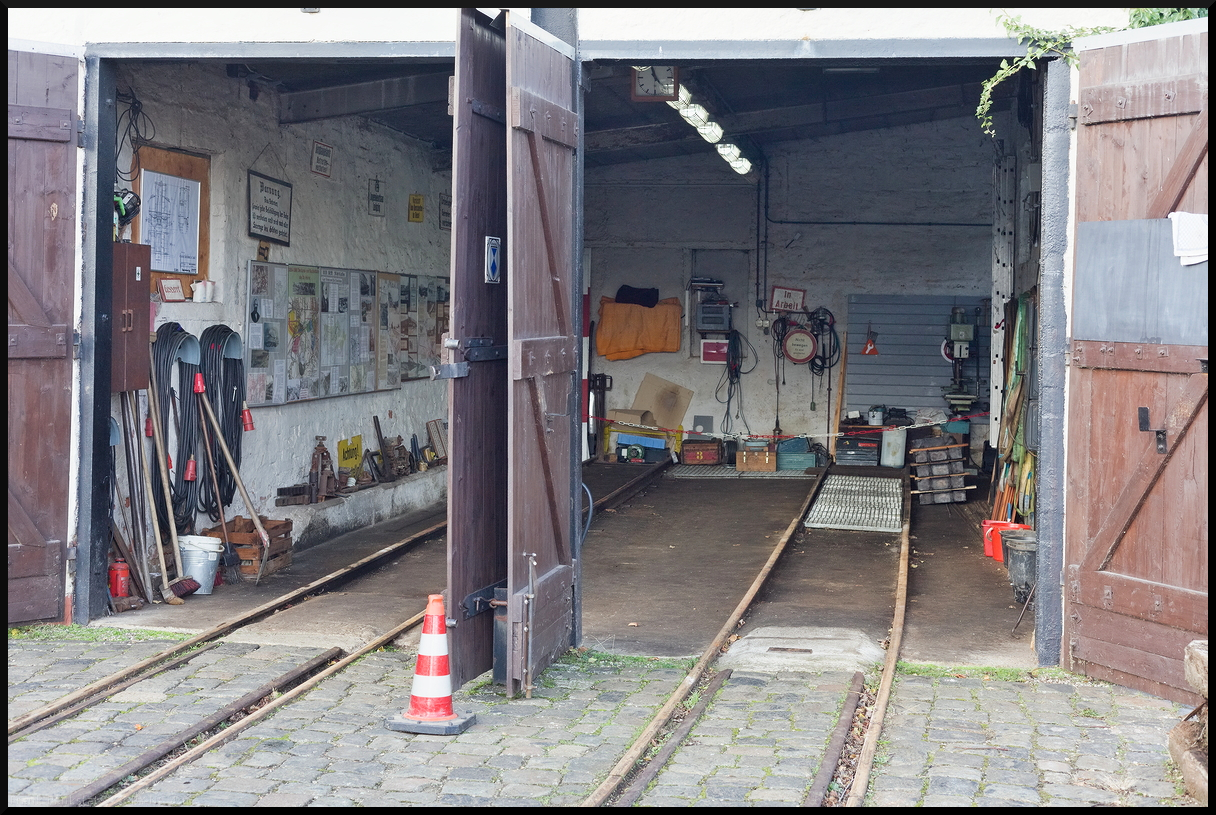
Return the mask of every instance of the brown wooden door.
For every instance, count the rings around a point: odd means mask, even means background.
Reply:
[[[468,366],[449,380],[448,551],[448,616],[456,622],[449,630],[451,675],[454,688],[492,668],[494,615],[485,601],[493,599],[493,587],[507,577],[507,379],[505,359],[467,361],[467,351],[505,346],[507,333],[507,293],[510,283],[509,269],[499,268],[499,283],[485,281],[486,237],[507,238],[505,87],[505,39],[482,14],[467,8],[461,14],[456,46],[456,67],[451,104],[454,121],[453,195],[450,338],[457,348],[445,353],[452,364]]]
[[[8,623],[61,619],[64,615],[64,548],[68,535],[68,490],[70,477],[72,388],[72,311],[75,249],[77,245],[76,179],[78,64],[75,58],[8,51],[8,135],[9,231],[8,284],[9,326],[8,381]]]
[[[1196,699],[1183,677],[1182,652],[1189,640],[1207,638],[1207,468],[1207,263],[1183,267],[1173,255],[1169,211],[1207,212],[1207,32],[1102,48],[1081,53],[1077,168],[1077,248],[1070,352],[1065,574],[1065,642],[1070,669],[1177,700]]]
[[[575,99],[575,62],[573,49],[530,24],[518,23],[508,14],[507,38],[508,204],[509,311],[508,603],[507,693],[530,692],[535,676],[572,645],[574,626],[574,570],[572,544],[574,493],[572,445],[579,420],[578,345],[581,324],[577,324],[573,203],[578,127]]]

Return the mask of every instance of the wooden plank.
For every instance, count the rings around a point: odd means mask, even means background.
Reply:
[[[1108,122],[1196,113],[1204,107],[1207,96],[1207,75],[1198,73],[1187,76],[1170,77],[1137,82],[1084,87],[1079,92],[1078,120],[1081,125],[1091,126]]]
[[[1069,363],[1075,368],[1153,372],[1160,373],[1200,373],[1202,369],[1201,361],[1207,358],[1208,346],[1165,345],[1092,340],[1072,340]]]
[[[1186,193],[1208,151],[1208,108],[1205,101],[1203,108],[1191,123],[1191,127],[1173,162],[1157,196],[1153,198],[1148,210],[1148,218],[1164,218],[1175,209]]]
[[[1087,572],[1071,564],[1068,568],[1069,588],[1072,600],[1082,606],[1117,611],[1127,616],[1137,616],[1157,623],[1195,632],[1198,636],[1207,634],[1207,593],[1182,589],[1111,572]]]
[[[577,366],[576,355],[571,336],[533,338],[511,342],[509,355],[510,379],[517,380],[573,372]]]
[[[68,142],[74,133],[72,110],[35,107],[8,104],[8,137],[12,139],[39,140],[57,142]]]
[[[454,127],[450,337],[488,337],[503,345],[507,339],[507,289],[513,285],[511,261],[503,252],[502,284],[486,285],[484,275],[485,236],[507,238],[506,135],[505,121],[478,115],[473,104],[480,99],[506,106],[505,41],[484,16],[471,8],[461,11],[457,40],[453,104]],[[449,456],[448,473],[447,614],[454,619],[465,596],[502,581],[507,575],[507,365],[490,362],[470,364],[469,376],[448,380]],[[449,628],[451,677],[455,688],[493,667],[493,614],[480,614]]]
[[[1194,631],[1179,628],[1153,621],[1096,607],[1088,606],[1074,616],[1075,630],[1079,636],[1099,639],[1117,645],[1173,659],[1181,659],[1186,645],[1197,637]]]
[[[562,144],[571,149],[578,148],[578,124],[576,115],[566,107],[552,102],[520,88],[512,88],[510,114],[512,127],[538,134],[544,138]]]

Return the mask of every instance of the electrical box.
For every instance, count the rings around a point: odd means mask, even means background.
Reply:
[[[954,342],[952,349],[952,356],[957,360],[965,359],[969,358],[970,345],[966,342]]]
[[[952,323],[949,325],[950,333],[949,340],[956,342],[972,342],[974,339],[974,326],[969,323]]]
[[[731,331],[731,305],[724,303],[710,303],[706,302],[697,304],[695,329],[698,331],[727,332]]]
[[[146,389],[149,385],[150,355],[150,338],[151,246],[131,243],[114,243],[113,249],[111,384],[111,392],[119,392]]]

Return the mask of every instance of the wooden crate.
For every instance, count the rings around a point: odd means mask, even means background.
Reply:
[[[252,519],[237,515],[227,523],[228,539],[240,561],[240,572],[243,577],[256,578],[262,557],[263,548],[261,540]],[[293,525],[291,520],[273,520],[258,516],[268,536],[270,545],[267,563],[262,577],[285,568],[291,564],[292,541],[291,534]],[[204,530],[203,534],[223,540],[224,530],[218,525],[208,530]]]
[[[688,465],[720,465],[723,460],[721,441],[716,440],[707,441],[684,441],[681,451],[681,463]]]
[[[776,451],[763,450],[761,451],[739,451],[736,455],[736,470],[741,471],[766,472],[777,472],[777,455]]]

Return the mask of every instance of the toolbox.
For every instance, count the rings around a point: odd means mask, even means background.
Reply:
[[[723,463],[723,456],[722,443],[718,440],[687,440],[682,444],[681,455],[681,463],[687,465],[719,465]]]
[[[762,449],[764,450],[741,450],[736,455],[736,470],[741,471],[764,472],[777,472],[777,454],[775,450]]]
[[[842,436],[838,439],[835,455],[835,462],[841,465],[864,466],[878,466],[880,458],[881,440],[881,434],[858,434]]]

